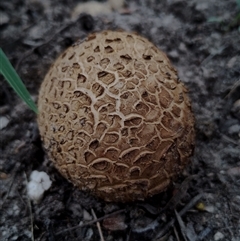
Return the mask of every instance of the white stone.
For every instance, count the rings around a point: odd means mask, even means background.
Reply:
[[[214,239],[216,241],[221,240],[225,237],[224,236],[221,232],[217,232],[216,234],[215,232]]]
[[[235,134],[240,133],[240,125],[238,124],[234,124],[236,125],[232,125],[231,128],[230,126],[228,132],[229,130],[229,134]]]
[[[95,1],[88,1],[90,2],[79,3],[74,9],[72,13],[72,19],[76,19],[81,15],[79,14],[85,13],[89,14],[93,16],[101,15],[105,15],[111,13],[112,11],[110,6],[107,1],[107,4],[106,2],[102,3]]]
[[[215,207],[213,206],[209,206],[211,205],[205,207],[205,211],[209,212],[210,213],[214,213],[215,211]]]
[[[0,130],[4,128],[8,125],[9,121],[9,119],[7,117],[3,116],[1,117],[0,118]]]

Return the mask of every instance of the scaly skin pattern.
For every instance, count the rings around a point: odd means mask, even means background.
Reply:
[[[41,86],[38,103],[39,112],[38,121],[41,136],[48,155],[62,175],[82,190],[88,190],[107,201],[127,202],[128,201],[141,200],[165,190],[175,177],[179,174],[189,161],[194,149],[194,120],[186,89],[179,80],[176,72],[166,55],[146,39],[135,34],[124,32],[106,31],[89,35],[85,41],[77,43],[65,51],[52,65]]]

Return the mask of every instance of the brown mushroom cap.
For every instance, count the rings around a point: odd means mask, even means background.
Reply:
[[[184,85],[179,80],[176,71],[165,54],[146,39],[135,34],[124,32],[105,31],[100,33],[90,35],[84,42],[78,43],[66,50],[51,67],[41,86],[38,103],[39,112],[38,121],[41,136],[49,157],[63,176],[83,190],[88,190],[107,201],[125,201],[141,200],[160,192],[164,191],[171,182],[182,170],[188,162],[194,148],[194,119]]]

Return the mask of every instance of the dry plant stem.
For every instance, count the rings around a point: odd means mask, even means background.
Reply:
[[[203,197],[203,193],[199,194],[192,199],[179,213],[180,216],[182,216],[191,208],[195,205],[197,201]],[[173,226],[176,220],[176,218],[172,218],[170,222],[166,224],[164,228],[160,230],[160,231],[156,236],[154,240],[155,240],[162,237],[169,229],[169,228]]]
[[[56,233],[56,235],[59,235],[66,232],[74,230],[80,228],[94,224],[94,223],[102,221],[104,219],[123,212],[126,210],[124,209],[120,209],[122,210],[119,210],[110,214],[108,214],[100,218],[98,218],[95,220],[93,220],[84,224],[79,225],[71,228],[66,229]]]
[[[14,182],[16,177],[16,173],[17,169],[21,166],[20,165],[18,162],[14,168],[12,174],[13,172],[12,180],[9,187],[8,191],[4,199],[0,208],[1,210],[3,207],[3,206],[8,198],[9,195]]]
[[[131,233],[131,229],[130,229],[127,236],[126,241],[129,241],[130,239]]]
[[[175,224],[173,228],[174,232],[174,233],[176,237],[177,241],[181,241],[180,240]]]
[[[160,214],[164,212],[169,209],[174,209],[177,205],[182,199],[186,195],[189,185],[190,181],[197,178],[199,176],[197,175],[193,175],[188,177],[181,183],[180,187],[177,188],[176,192],[171,198],[162,210],[160,210]]]
[[[10,192],[14,182],[15,178],[15,176],[14,176],[11,182],[10,186],[6,195],[4,199],[0,208],[1,209],[3,209],[3,206],[8,198]]]
[[[105,241],[104,240],[101,228],[100,223],[97,221],[97,226],[99,233],[101,241]],[[93,209],[91,209],[91,212],[94,218],[94,220],[97,220],[96,214],[95,213]]]
[[[32,207],[31,202],[29,197],[27,195],[28,199],[27,197],[27,202],[30,213],[31,227],[31,232],[32,236],[31,239],[33,241],[36,239],[34,239],[34,235],[33,220]],[[25,175],[26,184],[28,182],[26,173],[24,171],[24,177]]]
[[[17,190],[17,192],[18,196],[23,204],[24,205],[28,205],[23,199],[23,198],[19,190]]]
[[[227,95],[224,97],[226,98],[230,97],[234,91],[238,88],[239,85],[240,87],[240,79],[235,83],[234,84],[231,88],[231,89]]]
[[[226,49],[226,46],[225,45],[223,46],[213,53],[211,54],[207,57],[201,62],[201,65],[205,65],[213,58],[218,55],[224,50]]]
[[[177,220],[180,227],[181,232],[184,240],[187,241],[188,241],[188,240],[185,233],[186,233],[186,228],[184,223],[181,217],[178,212],[174,209],[175,215]]]
[[[228,136],[223,134],[221,134],[222,138],[231,143],[235,145],[239,145],[239,143]]]

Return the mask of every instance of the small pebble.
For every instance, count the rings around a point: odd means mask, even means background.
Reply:
[[[196,7],[195,6],[196,10],[202,11],[207,10],[209,6],[208,7],[208,2],[204,3],[200,2],[197,2]]]
[[[183,52],[186,52],[187,51],[187,47],[186,46],[182,41],[179,46],[179,50]]]
[[[86,221],[91,221],[92,220],[92,216],[84,209],[83,210],[83,219]]]
[[[210,213],[214,213],[215,211],[215,207],[213,206],[209,206],[211,205],[205,207],[205,211],[209,212]]]
[[[234,198],[239,201],[240,204],[240,195],[238,195]]]
[[[1,171],[0,172],[0,180],[4,180],[10,177],[11,176],[6,173]]]
[[[233,167],[227,170],[227,174],[231,176],[240,176],[240,167],[238,166],[234,167]]]
[[[121,215],[117,215],[110,217],[106,218],[103,220],[103,224],[102,224],[104,228],[111,231],[124,230],[128,227],[127,226],[125,223],[125,216],[120,214]]]
[[[177,51],[178,50],[173,50],[169,52],[168,55],[169,56],[174,59],[178,59],[179,55]]]
[[[72,19],[77,19],[82,13],[86,14],[90,14],[91,16],[104,15],[110,14],[112,12],[111,7],[108,3],[104,2],[105,3],[101,3],[96,1],[89,1],[91,2],[78,3],[74,9],[72,13]]]
[[[227,65],[228,68],[232,68],[237,60],[237,56],[232,57],[228,62]]]
[[[231,110],[234,115],[239,119],[240,119],[240,99],[238,99],[233,105],[232,109]]]
[[[233,125],[229,128],[228,132],[230,133],[228,134],[236,134],[240,133],[240,125],[236,124],[234,125]]]
[[[212,230],[208,227],[204,229],[203,229],[198,236],[198,239],[201,240],[202,240],[208,236],[211,231]]]
[[[86,233],[85,240],[91,240],[92,236],[93,236],[93,229],[91,228],[89,228]]]
[[[221,240],[225,237],[224,236],[221,232],[217,232],[216,234],[215,232],[214,239],[216,241]]]
[[[0,10],[1,21],[0,22],[0,26],[6,24],[8,24],[10,19],[9,17],[5,12],[1,11]]]
[[[1,117],[0,118],[0,130],[5,128],[8,124],[9,123],[9,119],[7,117],[3,116]]]

